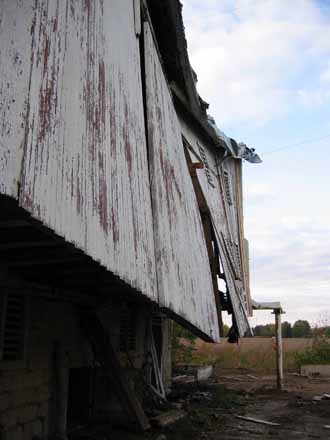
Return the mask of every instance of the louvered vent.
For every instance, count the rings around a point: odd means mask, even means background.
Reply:
[[[227,201],[227,202],[229,205],[233,205],[233,203],[231,187],[230,175],[229,175],[228,171],[224,170],[223,172],[224,184],[224,188]]]
[[[152,318],[152,325],[155,326],[161,327],[162,325],[162,318],[163,317],[159,316],[154,315]]]
[[[120,352],[133,351],[136,349],[135,321],[135,320],[131,309],[126,306],[122,306],[120,313],[120,324],[119,347]]]
[[[1,360],[6,361],[18,361],[23,359],[24,351],[24,338],[26,305],[24,296],[11,291],[6,297],[3,303],[3,311],[2,315],[4,320],[2,328],[1,343]]]
[[[205,151],[202,145],[198,143],[197,143],[199,150],[201,158],[204,164],[205,173],[206,173],[207,180],[209,184],[212,188],[216,188],[215,187],[213,180],[213,177],[210,169]]]
[[[225,237],[225,241],[228,253],[233,267],[234,273],[236,279],[241,279],[241,269],[240,258],[239,249],[238,245],[233,243],[232,241]]]

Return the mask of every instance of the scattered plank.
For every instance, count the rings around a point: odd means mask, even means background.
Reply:
[[[179,376],[175,376],[172,380],[172,382],[179,384],[187,384],[196,382],[196,377],[192,375],[181,375]]]
[[[163,413],[157,416],[150,419],[150,422],[153,426],[161,428],[168,426],[175,423],[183,418],[187,415],[185,411],[179,410],[173,410],[165,413]]]
[[[255,429],[251,429],[247,428],[244,426],[239,425],[233,426],[228,425],[228,427],[230,427],[234,430],[243,431],[247,433],[252,434],[260,435],[264,434],[264,430],[260,429],[260,430]]]
[[[313,401],[330,400],[330,395],[328,394],[324,394],[320,395],[317,395],[312,398]]]
[[[232,380],[236,381],[240,381],[242,382],[246,380],[244,376],[244,378],[242,377],[235,376],[223,375],[225,376],[220,376],[221,379]]]
[[[270,426],[280,426],[280,424],[279,423],[271,422],[260,419],[252,418],[253,417],[240,416],[236,415],[235,417],[239,419],[255,423]]]

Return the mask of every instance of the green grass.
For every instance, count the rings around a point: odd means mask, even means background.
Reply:
[[[330,364],[330,338],[323,336],[314,338],[313,343],[311,347],[299,352],[295,353],[295,362],[298,367],[303,365],[314,364]]]

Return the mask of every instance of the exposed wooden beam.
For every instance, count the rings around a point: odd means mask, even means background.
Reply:
[[[212,223],[209,215],[202,215],[202,221],[207,249],[210,264],[214,294],[215,301],[218,319],[220,336],[223,336],[223,324],[221,310],[221,305],[220,298],[218,292],[217,273],[216,269],[217,267],[215,263],[218,258],[214,254],[212,243]]]

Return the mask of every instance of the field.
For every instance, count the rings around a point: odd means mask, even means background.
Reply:
[[[275,338],[253,337],[255,338],[244,338],[240,340],[239,344],[230,344],[225,341],[217,344],[209,344],[199,340],[191,343],[181,339],[181,349],[177,349],[175,363],[178,364],[192,364],[197,365],[214,364],[216,368],[233,369],[243,368],[263,372],[274,372],[276,351],[275,350]],[[297,366],[295,357],[296,353],[312,346],[312,339],[293,338],[283,339],[283,352],[284,370],[289,371],[293,371],[297,370]]]

